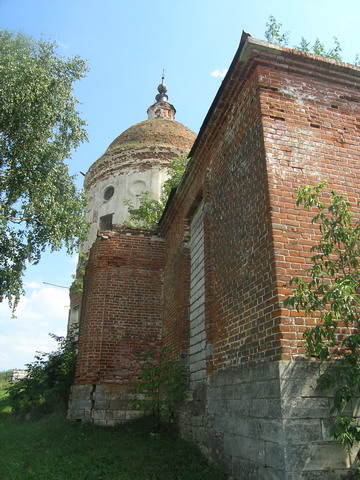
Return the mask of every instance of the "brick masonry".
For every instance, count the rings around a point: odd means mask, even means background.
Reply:
[[[90,416],[94,421],[112,424],[128,415],[126,407],[112,408],[111,401],[126,401],[126,389],[138,366],[139,353],[149,344],[156,345],[161,341],[171,347],[173,357],[182,359],[189,367],[190,393],[179,414],[179,428],[183,435],[194,439],[209,458],[223,467],[233,480],[335,480],[347,472],[349,457],[329,436],[331,421],[329,410],[331,392],[317,392],[316,380],[322,366],[304,356],[302,333],[316,321],[284,308],[283,301],[289,293],[289,279],[302,274],[309,263],[311,245],[317,240],[317,232],[310,224],[310,215],[295,206],[295,187],[327,179],[332,189],[346,193],[349,200],[356,205],[359,191],[360,159],[360,68],[267,44],[244,34],[239,49],[205,120],[190,155],[191,159],[183,180],[168,205],[157,230],[157,235],[122,232],[110,234],[107,239],[97,241],[91,252],[81,317],[78,369],[73,394],[73,418]],[[95,414],[94,399],[99,391],[99,413]],[[358,405],[350,405],[355,413]]]
[[[160,225],[160,230],[165,239],[165,258],[172,259],[176,254],[177,262],[166,261],[164,275],[164,325],[173,346],[189,345],[178,353],[185,356],[191,343],[191,330],[187,330],[185,316],[179,314],[189,308],[184,297],[178,297],[176,306],[167,315],[166,302],[178,292],[179,278],[172,284],[180,259],[186,264],[187,225],[192,223],[199,202],[203,203],[205,289],[204,293],[207,379],[193,389],[180,417],[180,429],[184,435],[196,440],[208,457],[220,464],[235,480],[269,479],[304,480],[340,478],[349,465],[346,453],[329,435],[331,420],[329,412],[330,397],[315,390],[320,365],[305,358],[302,334],[315,320],[285,309],[282,302],[290,292],[289,279],[302,274],[310,259],[310,248],[317,239],[316,230],[310,224],[310,215],[295,207],[295,188],[308,183],[314,185],[326,178],[332,189],[346,193],[354,206],[359,192],[360,126],[359,69],[309,55],[269,46],[249,38],[237,55],[212,106],[193,148],[189,168]],[[183,330],[174,330],[178,311],[178,323],[183,323]]]
[[[98,423],[114,424],[115,420],[132,418],[134,414],[128,400],[129,389],[138,372],[141,358],[146,350],[159,348],[161,340],[163,241],[149,232],[123,230],[119,232],[105,232],[92,247],[86,272],[79,335],[78,356],[75,383],[70,401],[69,417],[73,419],[86,420],[90,419]]]

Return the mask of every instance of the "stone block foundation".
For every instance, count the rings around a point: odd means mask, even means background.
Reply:
[[[128,394],[122,385],[106,384],[101,385],[72,385],[69,404],[68,419],[86,423],[93,423],[98,425],[115,426],[116,424],[123,423],[143,415],[143,412],[135,410],[131,407]]]
[[[356,452],[349,458],[347,451],[331,438],[329,431],[332,421],[330,414],[331,397],[329,392],[320,392],[317,388],[317,379],[320,372],[320,362],[305,361],[283,361],[238,367],[213,373],[201,387],[194,391],[181,414],[180,427],[183,435],[197,442],[206,456],[227,471],[233,480],[334,480],[340,478],[347,473],[350,463],[354,466]]]

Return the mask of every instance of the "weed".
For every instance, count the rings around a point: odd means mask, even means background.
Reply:
[[[150,437],[149,433],[151,426],[148,419],[138,420],[131,423],[114,427],[102,427],[86,424],[67,423],[63,418],[55,416],[44,418],[38,421],[25,423],[11,419],[10,415],[1,414],[0,419],[0,443],[2,447],[2,454],[0,458],[0,479],[13,480],[182,480],[224,480],[225,476],[213,469],[203,457],[195,446],[168,432],[157,438]]]

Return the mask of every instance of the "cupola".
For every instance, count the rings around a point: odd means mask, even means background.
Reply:
[[[139,198],[142,192],[148,191],[155,200],[160,198],[162,185],[168,176],[167,168],[173,158],[186,154],[190,151],[196,137],[194,133],[182,124],[174,120],[176,110],[168,101],[167,88],[165,84],[163,74],[161,83],[158,87],[158,93],[155,98],[156,102],[147,109],[148,119],[132,126],[115,138],[102,156],[91,165],[85,177],[84,186],[88,198],[87,218],[91,226],[88,240],[83,247],[83,251],[87,251],[95,240],[99,230],[112,229],[114,225],[119,226],[126,221],[129,215],[126,201],[130,200],[135,209],[139,204]]]

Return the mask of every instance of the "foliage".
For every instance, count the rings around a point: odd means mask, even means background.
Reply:
[[[270,15],[267,24],[266,22],[266,27],[265,36],[268,42],[274,43],[285,46],[288,44],[289,38],[289,32],[281,33],[281,29],[282,25],[281,23],[277,22],[274,16]]]
[[[60,337],[50,334],[58,343],[58,350],[50,353],[40,353],[35,356],[35,361],[27,365],[28,373],[26,377],[13,383],[8,389],[9,400],[13,411],[20,413],[48,413],[66,410],[70,388],[73,383],[75,371],[76,353],[76,342],[71,338]]]
[[[186,387],[185,374],[184,370],[177,361],[167,359],[169,353],[169,349],[163,348],[158,352],[150,350],[145,353],[142,362],[138,380],[134,381],[133,386],[133,392],[135,395],[133,401],[133,407],[140,410],[151,412],[154,420],[154,427],[159,430],[161,422],[167,423],[171,420],[174,410],[175,405],[184,398]]]
[[[45,248],[49,247],[51,251],[65,247],[68,253],[72,253],[80,244],[86,233],[86,225],[83,217],[84,199],[82,193],[78,191],[64,161],[78,145],[86,139],[84,124],[77,112],[77,102],[72,92],[73,83],[84,76],[86,69],[85,63],[77,57],[68,60],[57,56],[55,44],[42,41],[36,41],[21,34],[16,35],[0,29],[0,127],[0,247],[1,251],[0,268],[0,301],[7,297],[10,304],[15,307],[22,292],[22,276],[26,267],[25,262],[36,264]]]
[[[85,275],[86,268],[88,261],[88,254],[87,254],[80,252],[79,256],[77,269],[76,274],[71,277],[75,280],[73,280],[70,290],[72,293],[79,293],[79,294],[83,293],[84,273]]]
[[[130,215],[129,220],[125,222],[125,225],[131,227],[152,229],[155,228],[161,217],[172,189],[178,186],[186,168],[189,159],[186,154],[179,157],[173,158],[167,170],[169,177],[164,183],[162,187],[162,192],[159,200],[152,199],[149,191],[142,192],[140,195],[140,201],[139,206],[136,210],[131,200],[127,199],[125,203],[129,208]]]
[[[9,398],[5,389],[0,389],[0,416],[2,412],[3,413],[6,413],[11,411],[11,408],[9,402]]]
[[[339,42],[337,38],[333,36],[334,42],[334,46],[328,50],[325,46],[317,37],[312,45],[303,37],[302,37],[299,45],[292,47],[300,51],[312,53],[328,58],[334,59],[340,61],[342,60],[341,52],[342,50]],[[290,32],[281,33],[282,24],[277,21],[274,16],[270,16],[266,26],[265,36],[268,41],[274,43],[284,46],[288,46]],[[355,65],[359,65],[359,55],[357,55],[354,62]]]
[[[126,199],[125,203],[129,208],[130,218],[125,222],[125,226],[132,227],[150,229],[154,229],[160,218],[165,206],[161,196],[160,200],[156,200],[151,197],[151,193],[149,191],[145,191],[140,194],[139,199],[139,207],[135,209],[133,204],[130,199]]]
[[[197,447],[170,432],[165,432],[160,438],[149,438],[149,424],[143,420],[120,425],[112,428],[68,422],[57,416],[45,417],[38,421],[22,422],[12,420],[10,415],[0,415],[0,443],[1,447],[0,464],[0,478],[8,480],[101,480],[225,480],[226,476],[215,470],[200,453]]]
[[[6,370],[8,371],[4,371],[0,372],[0,415],[2,411],[3,412],[8,412],[11,410],[7,393],[7,391],[6,391],[10,384],[12,377],[13,370]]]
[[[328,58],[334,59],[340,61],[342,60],[341,53],[342,50],[339,42],[337,38],[333,36],[334,42],[334,46],[330,49],[326,49],[325,45],[317,38],[311,47],[309,42],[303,37],[302,37],[300,45],[293,47],[297,49],[297,50],[307,52],[314,53],[321,56]]]
[[[177,157],[173,158],[167,170],[169,177],[164,183],[163,188],[163,195],[167,201],[172,189],[179,185],[184,173],[188,163],[190,159],[185,153],[184,155]]]
[[[319,226],[319,240],[312,248],[311,267],[306,270],[307,278],[294,278],[291,283],[296,287],[290,297],[283,303],[317,319],[316,325],[303,332],[308,353],[324,360],[337,359],[333,362],[330,362],[326,371],[319,379],[320,388],[334,388],[335,393],[331,413],[341,414],[345,406],[360,394],[360,334],[359,330],[360,314],[360,223],[354,216],[351,205],[345,200],[344,196],[331,191],[326,198],[324,191],[326,185],[325,181],[313,187],[305,186],[297,190],[297,205],[302,205],[307,210],[316,210],[312,222]],[[349,449],[360,439],[360,428],[352,417],[339,416],[332,431],[333,436]]]

